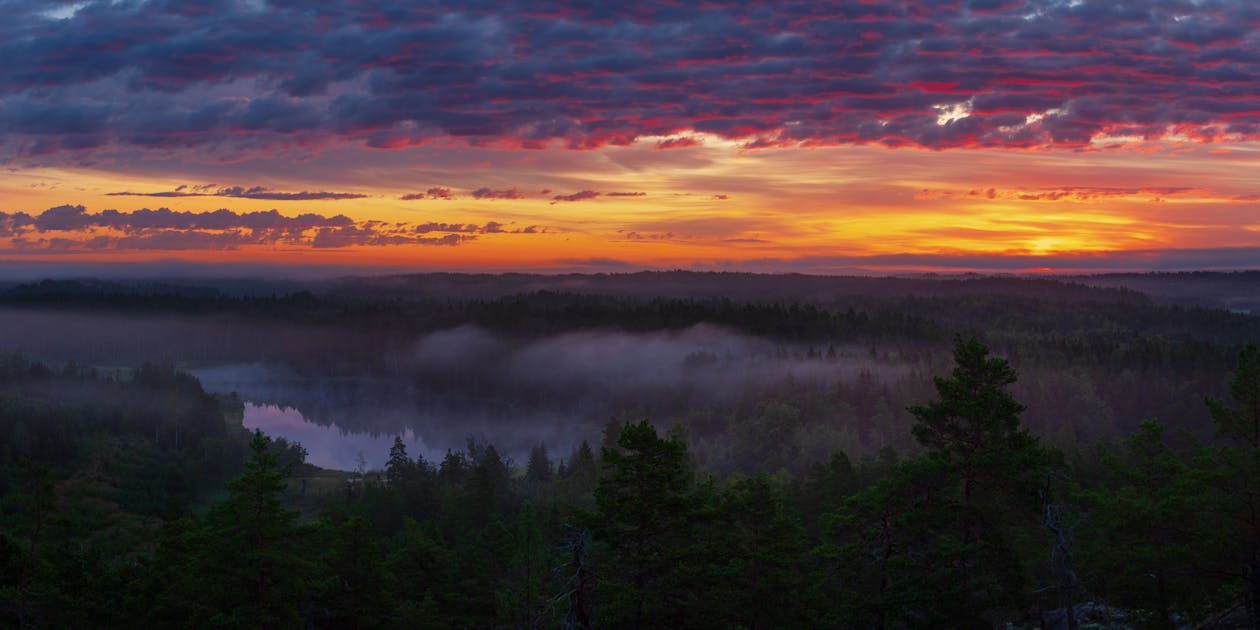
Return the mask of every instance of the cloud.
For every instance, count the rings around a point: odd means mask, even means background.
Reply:
[[[613,197],[639,197],[646,196],[647,192],[610,192],[605,194],[606,196]]]
[[[35,219],[27,213],[21,212],[11,214],[5,213],[0,213],[0,237],[12,237],[34,225]]]
[[[593,199],[602,195],[599,192],[590,190],[583,190],[578,192],[566,195],[557,195],[553,197],[553,203],[558,201],[571,202],[583,201]]]
[[[343,215],[329,216],[311,213],[284,215],[275,210],[239,213],[225,208],[206,213],[144,208],[127,212],[108,209],[93,213],[80,205],[62,205],[34,214],[0,212],[0,238],[8,239],[9,251],[190,250],[230,250],[250,246],[283,245],[301,248],[379,247],[404,245],[445,246],[459,245],[485,234],[515,234],[530,235],[546,233],[547,227],[532,225],[516,228],[499,221],[488,221],[483,224],[432,222],[419,224],[395,223],[371,220],[357,221]]]
[[[1032,189],[1000,189],[991,187],[986,189],[952,190],[934,189],[921,189],[914,194],[915,199],[926,200],[953,199],[982,199],[993,200],[997,199],[1027,201],[1091,201],[1101,199],[1109,199],[1139,197],[1150,199],[1160,199],[1174,196],[1204,198],[1211,198],[1212,194],[1203,188],[1191,187],[1067,187]],[[1246,196],[1230,196],[1229,200],[1240,201],[1252,201]]]
[[[283,201],[340,200],[367,198],[366,194],[321,191],[315,192],[279,192],[256,186],[248,188],[237,186],[219,188],[208,193],[202,185],[191,189],[187,186],[179,186],[174,191],[144,192],[135,192],[127,191],[105,193],[109,196],[183,197],[204,197],[208,196]]]
[[[510,189],[496,190],[486,187],[482,187],[473,191],[472,194],[475,199],[522,199],[526,195],[514,187]]]
[[[449,141],[476,146],[596,148],[654,138],[659,149],[693,146],[695,133],[715,135],[753,149],[777,146],[867,144],[931,147],[1051,147],[1077,149],[1165,139],[1198,143],[1260,138],[1260,39],[1254,35],[1260,9],[1252,2],[1164,0],[1136,3],[992,0],[940,2],[837,0],[821,11],[812,3],[679,5],[665,0],[648,0],[624,11],[566,0],[544,9],[527,2],[432,4],[419,8],[397,0],[366,4],[355,0],[330,0],[315,7],[295,2],[176,3],[87,0],[54,18],[43,1],[7,2],[0,32],[0,120],[6,150],[30,159],[61,153],[92,154],[126,147],[163,155],[174,152],[253,154],[347,144],[386,149]]]
[[[689,136],[682,136],[684,137],[669,138],[657,142],[654,148],[663,150],[668,149],[683,148],[701,145],[702,143],[699,139]]]
[[[671,232],[657,233],[647,233],[635,231],[628,231],[623,233],[624,238],[631,240],[669,240],[675,238],[675,234]]]
[[[400,197],[400,200],[414,200],[431,199],[452,200],[456,198],[453,194],[450,188],[437,186],[428,188],[424,193],[418,193],[406,194]]]
[[[481,228],[474,224],[452,224],[436,222],[430,222],[417,225],[412,229],[417,233],[441,232],[458,233],[477,233],[481,231]]]
[[[311,246],[315,248],[335,248],[357,246],[422,245],[454,246],[477,237],[460,234],[449,234],[438,237],[415,236],[411,235],[376,231],[370,227],[360,226],[347,226],[338,228],[322,228],[314,236]]]
[[[327,216],[308,213],[295,216],[285,216],[274,210],[239,213],[225,209],[202,213],[198,212],[174,211],[168,208],[149,209],[144,208],[129,212],[106,210],[96,213],[88,213],[84,206],[63,205],[49,209],[35,216],[31,222],[38,231],[76,231],[94,227],[108,228],[126,231],[172,229],[195,230],[229,230],[233,229],[297,231],[327,227],[346,227],[354,224],[353,220],[343,215]]]

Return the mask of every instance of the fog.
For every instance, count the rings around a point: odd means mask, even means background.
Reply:
[[[306,444],[312,454],[337,450],[328,444],[341,440],[341,450],[323,457],[341,467],[354,460],[365,442],[346,434],[373,435],[381,453],[363,453],[370,467],[382,463],[393,434],[407,435],[411,454],[439,460],[446,450],[463,448],[469,438],[492,441],[508,454],[522,461],[530,446],[542,441],[555,453],[566,453],[583,439],[596,441],[605,422],[646,417],[667,423],[700,408],[722,413],[766,399],[785,387],[823,390],[859,378],[896,379],[907,373],[904,366],[872,361],[856,348],[839,349],[828,359],[827,349],[787,346],[704,324],[678,331],[645,332],[587,331],[532,338],[519,338],[467,325],[422,335],[411,346],[409,364],[395,374],[377,377],[309,376],[284,366],[263,362],[220,365],[191,371],[209,391],[237,394],[248,403],[245,423]],[[292,425],[298,418],[326,429],[298,432]]]
[[[682,425],[697,437],[723,432],[737,415],[787,391],[825,391],[861,377],[878,382],[894,382],[906,376],[909,363],[868,359],[869,347],[815,347],[773,341],[706,324],[678,330],[643,332],[588,330],[540,336],[518,336],[470,325],[402,336],[399,331],[353,330],[223,314],[140,314],[59,310],[0,309],[0,346],[52,363],[71,361],[107,369],[134,367],[146,361],[167,361],[195,375],[209,392],[237,395],[248,404],[246,424],[304,443],[312,454],[328,452],[328,459],[316,463],[342,468],[370,445],[386,444],[379,452],[363,452],[370,467],[382,462],[393,434],[409,434],[411,454],[439,460],[447,450],[463,448],[470,437],[491,442],[520,460],[534,443],[544,442],[553,453],[564,454],[583,439],[597,442],[606,422],[648,418],[662,426]],[[307,435],[283,433],[280,419],[290,424],[300,419],[313,425]],[[706,418],[702,427],[689,419],[699,414]]]
[[[447,382],[453,374],[470,383],[516,392],[544,393],[557,402],[610,401],[625,402],[639,396],[681,396],[702,404],[728,400],[744,392],[755,392],[788,381],[823,387],[842,380],[850,380],[863,370],[889,371],[889,367],[853,356],[865,352],[854,348],[838,349],[832,360],[820,360],[828,348],[812,348],[819,356],[808,359],[810,347],[776,344],[764,339],[739,334],[703,323],[683,330],[641,333],[586,331],[520,340],[469,325],[425,335],[415,346],[414,359],[418,374]]]

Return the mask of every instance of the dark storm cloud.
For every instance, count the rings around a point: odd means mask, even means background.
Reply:
[[[1102,135],[1159,138],[1172,133],[1199,140],[1260,136],[1260,5],[1244,0],[1154,0],[1138,3],[1084,0],[863,1],[683,4],[652,0],[628,6],[580,2],[359,2],[352,0],[188,3],[97,0],[72,5],[20,0],[6,3],[0,37],[0,128],[10,152],[32,156],[124,146],[178,151],[217,147],[245,153],[342,141],[389,149],[450,137],[474,145],[594,147],[625,144],[645,135],[664,136],[659,149],[690,146],[692,130],[716,134],[753,148],[798,144],[874,143],[932,147],[1079,147]]]
[[[228,250],[250,245],[286,245],[298,247],[331,248],[357,246],[431,245],[438,246],[457,245],[485,234],[543,234],[547,228],[535,225],[517,228],[498,221],[475,224],[431,222],[421,224],[357,221],[343,215],[328,216],[310,213],[288,216],[273,210],[240,213],[225,209],[204,213],[177,211],[166,208],[120,211],[108,209],[93,213],[82,206],[63,205],[35,214],[0,212],[0,237],[9,239],[9,251],[85,251],[127,249],[134,250]]]

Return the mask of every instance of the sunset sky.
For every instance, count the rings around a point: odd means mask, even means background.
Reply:
[[[1260,262],[1260,4],[1249,0],[981,0],[730,3],[696,1],[423,3],[356,0],[0,2],[0,266],[186,261],[190,263],[470,271],[623,271],[664,268],[841,273],[855,271],[1077,271],[1257,268]]]

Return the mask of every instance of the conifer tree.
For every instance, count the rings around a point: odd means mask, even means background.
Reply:
[[[1036,439],[1020,426],[1019,415],[1026,407],[1014,399],[1006,388],[1017,380],[1017,375],[1005,359],[990,357],[988,348],[975,338],[965,339],[959,336],[954,341],[955,366],[949,378],[937,377],[933,380],[940,400],[907,408],[917,418],[911,434],[933,454],[956,464],[962,477],[963,503],[970,503],[977,484],[1007,479],[1011,473],[1029,469],[1040,454]]]
[[[540,442],[532,447],[530,453],[526,473],[526,478],[533,483],[541,484],[549,482],[553,475],[553,471],[551,462],[549,458],[545,444]]]
[[[403,490],[411,479],[416,464],[410,460],[406,447],[400,436],[395,436],[393,444],[390,449],[386,467],[386,479],[391,486]]]
[[[976,339],[954,338],[955,367],[950,376],[933,379],[940,399],[908,408],[917,421],[911,432],[928,451],[925,455],[893,464],[887,474],[877,483],[847,498],[832,519],[831,545],[824,548],[835,563],[844,564],[843,558],[863,558],[862,563],[837,567],[847,624],[872,614],[884,624],[971,627],[984,624],[993,610],[1017,606],[1024,576],[1008,539],[1012,528],[1034,527],[1037,483],[1048,454],[1020,424],[1019,415],[1024,408],[1005,388],[1017,379],[1007,360],[990,357],[988,348]]]
[[[284,507],[281,497],[286,488],[286,471],[280,466],[269,437],[256,430],[250,442],[251,455],[242,474],[228,483],[229,498],[214,508],[210,516],[211,529],[210,548],[204,550],[205,560],[223,588],[215,623],[266,628],[299,626],[301,594],[305,586],[306,563],[297,549],[299,530],[296,523],[298,511]]]
[[[1220,481],[1222,507],[1233,519],[1240,542],[1238,549],[1247,565],[1239,571],[1245,576],[1246,592],[1254,627],[1260,628],[1260,348],[1250,343],[1240,351],[1235,369],[1228,383],[1235,407],[1210,396],[1206,397],[1206,403],[1217,429],[1217,436],[1225,441],[1215,460],[1223,477]]]
[[[635,424],[626,423],[621,429],[616,448],[603,448],[603,473],[595,490],[597,512],[593,534],[608,550],[601,610],[601,624],[640,628],[666,626],[681,609],[676,600],[688,595],[672,588],[671,580],[678,568],[678,559],[685,553],[690,527],[692,472],[685,444],[676,437],[661,438],[647,420]]]
[[[1208,569],[1220,555],[1221,531],[1211,523],[1210,495],[1191,467],[1192,462],[1172,448],[1165,439],[1162,424],[1148,419],[1128,441],[1123,452],[1106,452],[1100,457],[1111,477],[1106,484],[1081,493],[1090,514],[1082,526],[1084,535],[1081,558],[1093,583],[1088,585],[1106,592],[1111,602],[1132,610],[1144,628],[1177,628],[1179,619],[1198,618],[1212,607],[1212,594],[1220,591],[1220,571]]]

